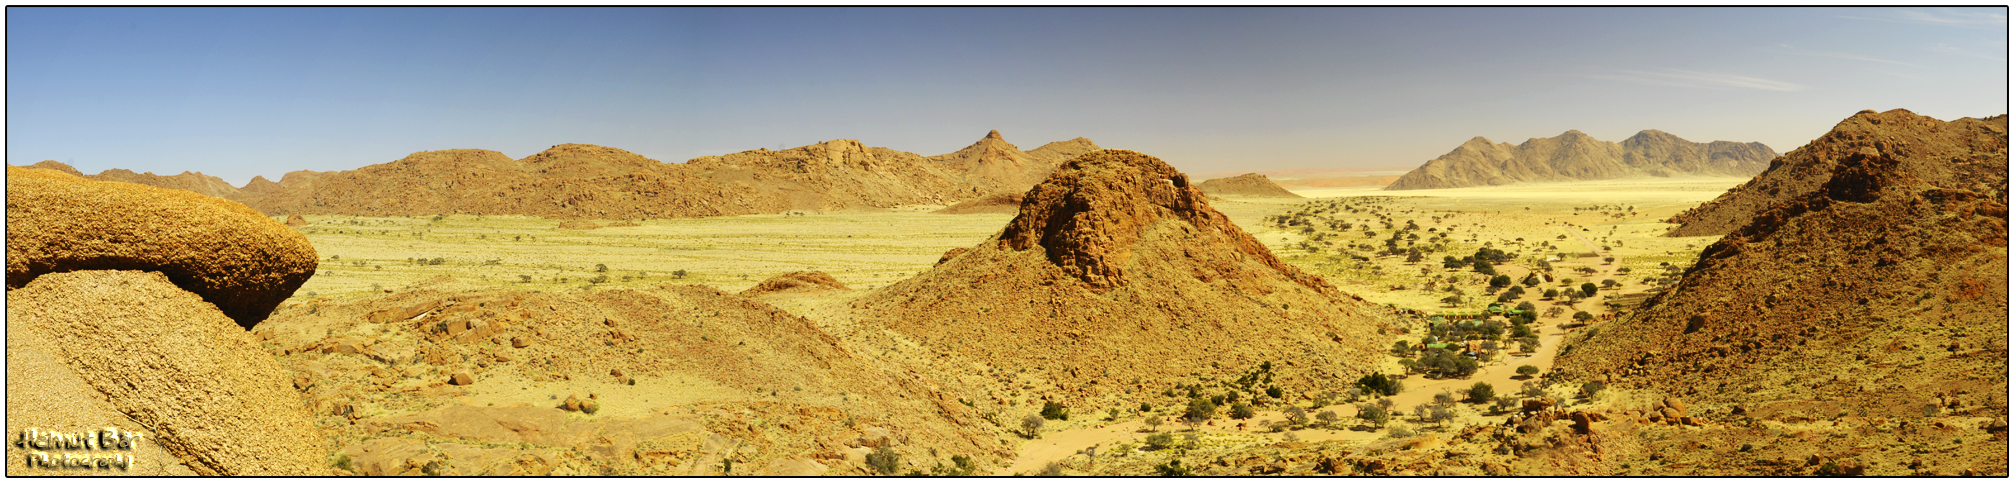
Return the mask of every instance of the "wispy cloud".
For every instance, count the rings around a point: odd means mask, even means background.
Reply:
[[[1855,54],[1838,52],[1817,51],[1798,48],[1787,44],[1778,44],[1779,49],[1772,52],[1804,56],[1832,58],[1899,65],[1915,67],[1915,64]]]
[[[1948,8],[1938,8],[1930,10],[1896,10],[1883,12],[1870,16],[1840,16],[1846,18],[1959,27],[1972,28],[1998,27],[2005,28],[2008,21],[2005,15],[1992,11],[1959,11]]]
[[[1590,78],[1621,81],[1660,86],[1692,88],[1740,88],[1789,92],[1801,90],[1806,87],[1792,83],[1752,77],[1727,74],[1702,72],[1674,69],[1662,69],[1656,72],[1632,70],[1625,70],[1610,74],[1598,74],[1589,76]]]
[[[1926,48],[1932,52],[1951,55],[1956,55],[1990,60],[2003,61],[2007,60],[2003,52],[2001,55],[1994,55],[1976,52],[1971,51],[1954,47],[1944,43],[1939,43]]]

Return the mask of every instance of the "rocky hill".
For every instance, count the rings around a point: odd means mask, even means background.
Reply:
[[[1793,169],[1822,172],[1822,184],[1800,192],[1786,187],[1748,198],[1761,212],[1705,251],[1676,288],[1652,298],[1627,319],[1595,326],[1561,350],[1559,371],[1568,378],[1645,388],[1702,401],[1698,413],[1710,417],[1772,418],[1785,421],[1855,417],[1926,418],[1933,415],[2005,418],[2006,380],[1982,375],[2007,371],[2007,153],[2005,120],[1944,123],[1900,111],[1860,113],[1777,165],[1776,176]],[[1757,181],[1748,194],[1780,186]]]
[[[1380,308],[1339,291],[1320,278],[1287,265],[1212,207],[1187,177],[1154,157],[1130,151],[1102,150],[1069,161],[1028,192],[1018,214],[998,236],[969,249],[956,249],[934,268],[859,299],[847,313],[831,318],[885,327],[943,356],[949,380],[969,376],[969,362],[1041,380],[1027,396],[1074,404],[1125,397],[1131,393],[1194,380],[1196,374],[1228,380],[1266,366],[1279,375],[1269,383],[1291,393],[1316,390],[1365,373],[1382,345]],[[994,397],[1005,403],[1011,389],[1004,387]]]
[[[1961,178],[1976,174],[1961,168],[1986,163],[1998,152],[2003,158],[2007,143],[2007,120],[2005,114],[1984,119],[1966,118],[1945,122],[1898,109],[1885,112],[1862,111],[1844,120],[1820,138],[1773,161],[1766,171],[1710,202],[1672,217],[1670,222],[1680,224],[1668,236],[1714,236],[1727,234],[1749,223],[1753,217],[1774,205],[1817,190],[1830,179],[1838,161],[1864,150],[1887,154],[1907,165],[1907,170],[1940,186],[1980,182]]]
[[[186,190],[237,201],[270,215],[337,214],[376,216],[411,216],[441,214],[502,214],[570,218],[622,219],[719,216],[807,210],[842,210],[924,204],[950,204],[996,192],[1023,192],[1063,161],[1099,147],[1083,138],[1051,143],[1030,151],[1019,151],[994,131],[973,145],[954,153],[930,157],[862,144],[854,140],[836,140],[779,151],[763,149],[693,159],[683,163],[665,163],[619,149],[567,143],[516,161],[496,151],[463,149],[415,153],[397,161],[338,172],[290,171],[277,183],[258,176],[240,189],[201,173],[160,176],[115,169],[96,175],[84,175],[64,164],[49,160],[34,165],[88,178]]]
[[[1261,197],[1280,198],[1304,198],[1283,188],[1266,177],[1255,173],[1248,173],[1239,176],[1206,180],[1198,185],[1198,189],[1206,194],[1215,196]]]
[[[1575,129],[1556,137],[1531,139],[1521,144],[1495,143],[1480,136],[1402,176],[1384,190],[1436,189],[1503,185],[1512,183],[1612,179],[1646,176],[1701,175],[1732,176],[1750,176],[1763,170],[1777,153],[1761,143],[1739,143],[1723,141],[1697,144],[1657,130],[1645,130],[1620,143],[1600,141]]]
[[[996,129],[972,145],[953,153],[929,157],[929,161],[955,173],[961,173],[964,179],[989,191],[1002,191],[1021,192],[1045,178],[1058,165],[1083,153],[1101,149],[1087,139],[1081,138],[1048,144],[1034,150],[1024,152],[1007,142]]]

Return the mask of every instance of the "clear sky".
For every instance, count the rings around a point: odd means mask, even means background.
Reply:
[[[1693,141],[1759,141],[1785,153],[1859,110],[1904,108],[1944,120],[2005,114],[2009,90],[2007,9],[1873,8],[591,8],[10,8],[6,9],[7,162],[18,166],[53,158],[92,174],[111,167],[170,174],[193,169],[241,184],[258,174],[273,179],[290,170],[348,170],[426,150],[482,147],[520,158],[564,142],[613,146],[664,161],[845,138],[925,155],[952,152],[996,129],[1023,149],[1082,135],[1105,147],[1141,150],[1189,172],[1418,165],[1477,135],[1512,144],[1576,129],[1612,142],[1644,129],[1660,129]]]

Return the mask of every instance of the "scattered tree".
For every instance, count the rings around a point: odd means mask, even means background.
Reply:
[[[1469,402],[1478,404],[1487,403],[1495,398],[1494,390],[1492,386],[1483,382],[1476,382],[1467,392]]]
[[[1143,424],[1151,431],[1155,431],[1158,426],[1163,422],[1161,417],[1157,415],[1152,415],[1150,414],[1143,419]]]
[[[1306,425],[1309,421],[1309,417],[1306,411],[1298,406],[1290,406],[1283,412],[1287,422],[1297,427]]]
[[[1516,369],[1516,373],[1522,376],[1530,377],[1537,375],[1540,371],[1540,369],[1534,365],[1527,364],[1520,366]]]
[[[1256,410],[1249,404],[1244,402],[1240,402],[1233,405],[1231,412],[1231,418],[1242,420],[1249,419],[1255,416]]]
[[[1042,416],[1030,414],[1022,420],[1022,428],[1024,436],[1030,439],[1034,439],[1039,437],[1039,433],[1047,421]]]
[[[1358,413],[1357,417],[1375,428],[1383,428],[1389,419],[1389,414],[1384,407],[1374,404],[1367,403],[1358,405]]]
[[[1598,292],[1599,287],[1593,283],[1583,283],[1580,288],[1585,297],[1592,297]]]

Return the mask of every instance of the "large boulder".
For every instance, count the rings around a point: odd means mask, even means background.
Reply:
[[[140,270],[161,272],[177,286],[202,297],[242,327],[252,328],[315,273],[318,254],[303,235],[241,204],[186,191],[115,182],[90,181],[53,170],[7,167],[7,285],[11,291],[47,273],[89,270]]]
[[[93,270],[46,274],[7,294],[7,326],[11,347],[20,331],[25,346],[71,370],[82,384],[62,382],[70,387],[43,387],[11,378],[7,388],[9,401],[25,401],[33,394],[88,387],[79,397],[126,416],[146,438],[145,444],[158,444],[189,470],[202,475],[307,475],[328,473],[322,441],[299,394],[288,386],[288,373],[273,356],[261,350],[249,332],[240,329],[212,305],[172,284],[168,278],[156,272]],[[64,431],[61,421],[38,420],[34,414],[17,414],[9,403],[8,428],[45,427]]]

